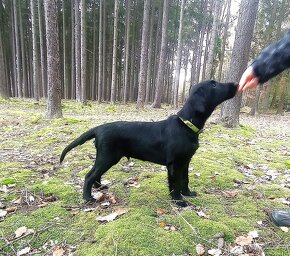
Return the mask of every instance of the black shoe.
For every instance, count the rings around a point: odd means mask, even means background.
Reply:
[[[277,210],[270,213],[270,217],[273,223],[278,226],[289,227],[290,227],[290,210],[282,209],[284,210]]]

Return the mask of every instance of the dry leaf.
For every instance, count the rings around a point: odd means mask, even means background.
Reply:
[[[176,231],[178,229],[174,226],[171,226],[170,229],[172,231]]]
[[[251,236],[253,238],[258,238],[259,236],[257,231],[255,229],[254,231],[250,231],[248,234],[248,236]]]
[[[15,206],[14,207],[8,207],[8,208],[6,208],[7,213],[12,213],[15,212],[17,210],[17,207]],[[2,215],[0,214],[0,215]],[[0,217],[1,217],[1,216]]]
[[[21,197],[12,201],[14,204],[21,204]]]
[[[64,255],[65,250],[61,247],[59,246],[57,246],[53,248],[52,251],[52,256],[60,256]]]
[[[112,213],[110,214],[105,216],[101,216],[97,218],[98,221],[103,222],[110,222],[114,220],[118,215],[117,213]]]
[[[6,216],[7,212],[6,210],[1,210],[0,208],[0,218],[2,218]]]
[[[161,227],[165,227],[166,225],[166,223],[164,222],[160,222],[159,225]]]
[[[285,232],[288,232],[289,230],[289,228],[287,227],[280,227],[281,230]]]
[[[37,206],[40,208],[41,208],[45,207],[49,204],[45,202],[42,203]]]
[[[208,254],[214,256],[220,256],[222,253],[223,252],[219,249],[210,249],[209,251],[208,249]]]
[[[157,207],[156,212],[158,215],[163,214],[168,212],[166,209],[158,208]]]
[[[198,216],[204,218],[208,219],[208,216],[201,210],[196,212]]]
[[[21,237],[23,235],[27,232],[27,227],[23,226],[19,228],[15,231],[15,238]]]
[[[30,247],[26,247],[21,250],[17,252],[17,256],[25,255],[26,254],[30,252]]]
[[[103,193],[98,191],[99,192],[96,192],[92,193],[93,198],[96,199],[96,202],[99,202],[104,200],[105,196]]]
[[[113,212],[115,213],[119,216],[124,214],[128,212],[128,208],[118,208]]]
[[[236,190],[232,190],[234,191],[226,191],[222,192],[225,196],[231,198],[235,197],[238,193],[238,191]]]
[[[196,251],[198,256],[204,255],[205,251],[205,247],[201,244],[197,244],[196,247]]]
[[[35,199],[31,194],[28,199],[29,199],[29,202],[34,202],[35,200]]]
[[[251,244],[253,240],[254,239],[250,236],[244,237],[245,236],[240,236],[236,238],[235,243],[242,246]]]

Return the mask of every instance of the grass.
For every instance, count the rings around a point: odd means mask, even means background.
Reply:
[[[167,185],[167,172],[163,167],[133,159],[131,166],[124,158],[106,174],[103,179],[111,181],[108,192],[115,197],[116,203],[106,207],[98,205],[86,205],[81,198],[81,192],[84,176],[91,167],[95,153],[93,145],[89,142],[69,153],[62,166],[58,164],[60,153],[67,144],[87,129],[100,124],[118,120],[135,120],[154,121],[163,119],[175,111],[166,106],[161,110],[151,109],[137,110],[134,105],[112,105],[104,103],[99,105],[91,101],[87,107],[71,101],[62,102],[64,118],[50,121],[44,118],[45,102],[37,104],[29,100],[0,100],[0,202],[6,208],[17,207],[16,211],[8,213],[0,223],[0,255],[12,255],[28,245],[36,255],[50,254],[56,245],[61,246],[68,253],[81,255],[195,255],[195,246],[199,243],[204,244],[208,249],[217,248],[217,242],[213,237],[216,233],[224,232],[227,246],[233,245],[236,237],[257,229],[259,236],[257,242],[262,244],[266,255],[289,255],[290,234],[284,232],[270,222],[265,212],[278,208],[287,208],[278,199],[289,197],[289,189],[281,186],[287,177],[290,165],[289,155],[282,153],[290,149],[289,131],[285,140],[273,135],[273,130],[262,132],[256,127],[244,124],[236,129],[227,129],[222,126],[208,123],[204,132],[200,136],[200,147],[190,163],[190,186],[198,192],[198,197],[188,200],[195,206],[182,210],[176,208],[170,201]],[[97,217],[106,215],[120,207],[129,209],[127,213],[106,224],[97,221]],[[15,230],[23,225],[34,230],[35,234],[15,239]],[[270,181],[266,179],[265,168],[274,169],[280,174],[278,178]],[[132,177],[136,177],[139,187],[128,186],[126,182]],[[164,225],[172,226],[176,229],[172,231],[164,229]],[[199,217],[198,211],[204,212],[208,218]],[[247,182],[238,186],[234,180],[239,180]],[[227,192],[236,191],[236,196],[229,196]],[[164,214],[157,213],[158,209],[164,209]],[[14,201],[21,198],[21,204]],[[53,194],[54,200],[48,200]],[[246,171],[253,175],[248,177]],[[27,200],[32,196],[34,201]],[[256,223],[263,220],[262,225]]]

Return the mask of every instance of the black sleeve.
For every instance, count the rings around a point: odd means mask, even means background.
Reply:
[[[284,37],[277,42],[272,44],[263,50],[259,56],[255,60],[252,65],[255,75],[259,78],[259,83],[263,83],[282,72],[284,70],[290,67],[290,30],[288,30]]]

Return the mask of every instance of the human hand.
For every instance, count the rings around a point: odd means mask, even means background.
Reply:
[[[241,78],[239,84],[238,91],[241,92],[247,89],[251,89],[257,86],[259,82],[258,78],[255,75],[252,67],[251,66],[246,69]]]

